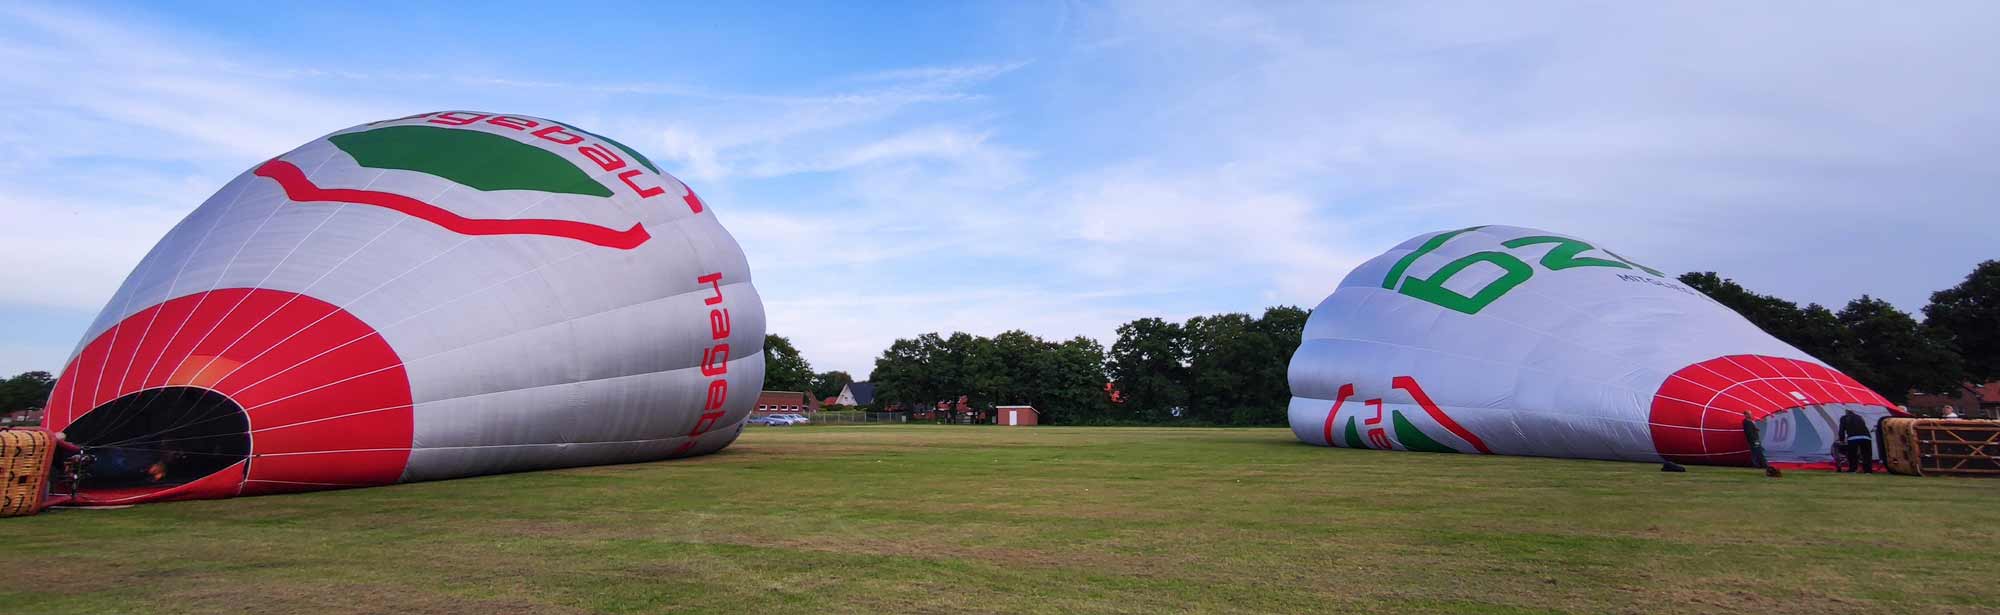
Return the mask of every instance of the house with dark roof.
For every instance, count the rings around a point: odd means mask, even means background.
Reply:
[[[862,382],[855,382],[845,385],[837,397],[837,404],[845,406],[871,406],[875,400],[875,392],[872,383]]]

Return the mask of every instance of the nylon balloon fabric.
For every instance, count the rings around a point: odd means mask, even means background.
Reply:
[[[1839,417],[1851,410],[1872,422],[1898,412],[1885,398],[1818,360],[1770,336],[1734,312],[1672,278],[1587,240],[1530,228],[1483,226],[1424,234],[1409,240],[1353,270],[1310,316],[1290,365],[1290,425],[1300,440],[1318,445],[1387,450],[1519,455],[1748,466],[1752,457],[1742,424],[1747,414],[1760,428],[1760,441],[1772,462],[1828,463]]]
[[[715,452],[735,440],[762,384],[764,313],[743,252],[712,211],[692,190],[628,146],[567,123],[521,115],[446,110],[343,129],[256,165],[227,184],[170,231],[134,269],[80,341],[46,406],[45,422],[94,458],[78,504],[114,504],[353,487],[548,468],[653,460]]]

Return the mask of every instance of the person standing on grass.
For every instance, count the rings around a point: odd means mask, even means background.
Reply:
[[[1775,478],[1781,475],[1776,468],[1769,467],[1761,441],[1760,430],[1749,411],[1743,411],[1742,429],[1751,454],[1751,463],[1752,467],[1764,469],[1767,476]]]
[[[1840,435],[1846,446],[1846,455],[1849,460],[1848,472],[1872,473],[1873,442],[1870,430],[1865,420],[1849,408],[1839,421]]]

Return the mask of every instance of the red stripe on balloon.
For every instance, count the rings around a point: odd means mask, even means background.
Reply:
[[[421,219],[458,234],[473,236],[514,235],[534,235],[572,239],[600,246],[624,250],[633,249],[649,240],[650,234],[638,223],[623,231],[576,221],[547,219],[490,219],[468,218],[415,198],[385,192],[355,189],[328,189],[319,187],[296,166],[286,161],[273,159],[258,167],[254,174],[276,181],[291,200],[302,202],[337,202],[381,207]]]
[[[83,496],[85,503],[105,504],[222,497],[263,493],[390,484],[400,480],[413,442],[412,393],[401,359],[374,328],[339,307],[308,296],[275,290],[232,288],[181,296],[132,314],[91,341],[63,371],[45,416],[50,430],[59,432],[101,405],[141,390],[164,387],[200,387],[225,395],[243,409],[248,418],[250,448],[247,469],[240,464],[180,487],[143,487]]]
[[[1407,392],[1420,407],[1435,420],[1449,431],[1472,445],[1482,454],[1493,454],[1487,445],[1477,436],[1447,415],[1422,389],[1411,376],[1397,376],[1392,381],[1392,387]]]
[[[1757,355],[1733,355],[1715,358],[1684,367],[1666,379],[1652,401],[1649,418],[1652,441],[1662,458],[1680,463],[1720,465],[1749,465],[1750,455],[1741,427],[1744,412],[1759,421],[1774,414],[1802,406],[1832,404],[1859,404],[1883,407],[1893,415],[1903,414],[1885,398],[1836,370],[1808,361]]]
[[[1323,427],[1323,437],[1327,446],[1336,446],[1333,434],[1337,415],[1344,402],[1352,396],[1355,390],[1352,383],[1344,384],[1339,388],[1335,402],[1330,408]]]

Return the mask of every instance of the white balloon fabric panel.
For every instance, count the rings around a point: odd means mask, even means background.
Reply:
[[[176,450],[177,441],[237,439],[214,425],[243,422],[240,459],[220,471],[140,494],[142,498],[203,497],[377,484],[540,468],[646,460],[711,452],[732,442],[761,385],[764,317],[743,253],[701,198],[633,149],[571,125],[527,116],[449,110],[342,129],[261,164],[231,182],[172,230],[137,267],[80,342],[49,405],[51,425],[81,443],[144,458],[134,443],[150,443],[158,455],[227,457],[237,452]],[[236,409],[189,408],[195,397]],[[180,415],[206,416],[207,425],[187,425]]]
[[[1312,314],[1290,367],[1292,428],[1300,439],[1313,444],[1364,448],[1747,465],[1750,455],[1740,427],[1745,411],[1759,421],[1782,418],[1784,438],[1764,433],[1773,460],[1824,462],[1840,411],[1855,409],[1871,421],[1892,412],[1885,399],[1822,363],[1761,331],[1742,317],[1672,278],[1584,240],[1530,228],[1486,226],[1420,235],[1357,267]]]

